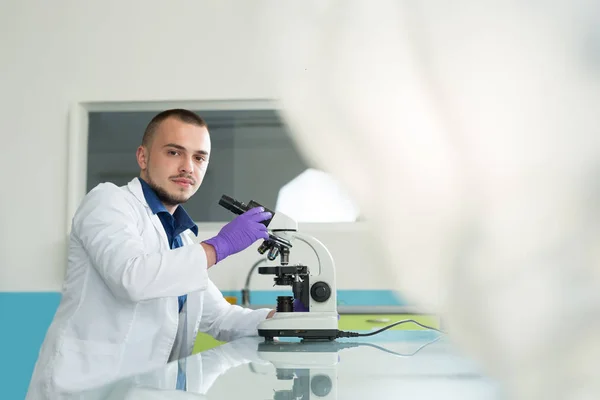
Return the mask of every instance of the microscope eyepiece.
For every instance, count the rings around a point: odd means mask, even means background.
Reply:
[[[222,195],[221,200],[220,198],[219,205],[220,205],[227,209],[235,214],[240,215],[249,210],[247,205],[232,198],[226,195]]]
[[[247,204],[234,199],[231,197],[226,195],[222,195],[220,200],[218,204],[235,214],[240,215],[253,208],[258,207],[262,207],[266,211],[271,213],[271,215],[275,215],[274,211],[252,200]],[[260,222],[267,227],[268,227],[272,219],[272,218]]]

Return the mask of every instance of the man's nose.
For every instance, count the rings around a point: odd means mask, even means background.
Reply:
[[[193,161],[191,157],[186,157],[188,158],[183,158],[180,167],[180,172],[185,173],[192,173],[194,168],[194,165]]]

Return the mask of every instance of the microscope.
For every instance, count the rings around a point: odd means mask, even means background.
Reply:
[[[258,325],[258,334],[267,341],[272,341],[276,337],[296,337],[305,340],[335,340],[338,333],[338,321],[335,270],[334,261],[328,249],[317,239],[309,235],[299,232],[297,222],[285,214],[273,211],[254,201],[250,201],[247,205],[223,194],[218,204],[238,215],[243,213],[254,207],[262,207],[272,214],[272,218],[263,222],[269,231],[269,238],[263,241],[257,250],[261,254],[267,254],[268,260],[273,261],[279,257],[280,265],[259,267],[257,273],[265,275],[274,275],[275,286],[291,286],[292,296],[278,296],[275,316],[262,322]],[[318,265],[310,266],[298,264],[289,266],[290,251],[296,241],[305,243],[313,250],[317,257]]]

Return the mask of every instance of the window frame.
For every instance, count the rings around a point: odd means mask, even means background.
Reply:
[[[89,126],[89,113],[94,112],[159,112],[166,109],[175,108],[192,109],[196,111],[208,110],[213,111],[242,110],[271,110],[280,111],[277,101],[269,99],[244,99],[242,100],[206,100],[172,101],[117,102],[76,102],[70,108],[68,126],[67,195],[66,232],[70,234],[72,219],[79,205],[87,192],[87,173]]]

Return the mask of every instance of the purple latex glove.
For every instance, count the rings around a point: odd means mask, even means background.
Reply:
[[[230,222],[224,226],[216,236],[203,242],[212,245],[215,249],[217,263],[230,255],[237,253],[247,248],[259,239],[268,239],[269,236],[266,227],[260,222],[272,218],[272,214],[264,211],[263,207],[257,207],[251,209],[235,218]]]

